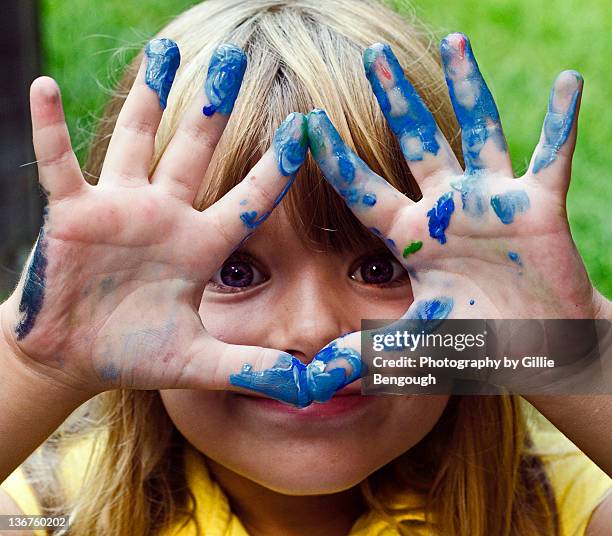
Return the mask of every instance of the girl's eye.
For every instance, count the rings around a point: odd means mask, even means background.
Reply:
[[[214,275],[209,282],[220,291],[233,292],[247,289],[257,285],[265,281],[266,279],[259,269],[255,267],[253,263],[246,259],[229,258]]]
[[[369,285],[394,286],[409,280],[408,274],[398,261],[393,257],[389,255],[378,255],[373,257],[368,257],[360,261],[360,263],[350,276],[354,280]]]

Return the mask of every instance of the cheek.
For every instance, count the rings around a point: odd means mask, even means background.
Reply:
[[[211,299],[209,293],[205,292],[199,308],[199,313],[205,328],[212,336],[224,342],[247,345],[261,345],[262,337],[265,333],[265,322],[259,322],[255,319],[268,318],[273,314],[272,305],[269,299],[261,295],[252,297],[246,300],[222,302]]]

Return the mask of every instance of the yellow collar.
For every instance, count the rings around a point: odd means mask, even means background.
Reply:
[[[199,524],[205,536],[248,536],[248,533],[236,515],[231,511],[228,500],[219,486],[211,477],[205,463],[205,457],[194,447],[186,442],[185,451],[185,467],[188,484],[196,499],[196,516]],[[369,536],[375,534],[388,535],[397,534],[390,522],[382,518],[377,512],[371,511],[359,517],[348,536]],[[410,513],[394,516],[397,521],[414,521],[420,524],[424,521],[424,514],[422,509],[418,507],[418,499],[414,497],[407,497],[406,501],[402,501],[402,506],[415,507]],[[195,527],[192,523],[178,533],[172,532],[167,535],[195,536]]]

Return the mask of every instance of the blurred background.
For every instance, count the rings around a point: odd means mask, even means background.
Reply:
[[[410,5],[403,0],[391,1],[398,10],[413,13],[427,24],[438,39],[450,31],[462,31],[470,36],[476,57],[499,106],[516,173],[523,173],[538,140],[552,82],[559,71],[572,68],[580,71],[585,79],[578,140],[568,204],[572,233],[594,283],[603,294],[612,298],[612,231],[610,223],[612,192],[612,109],[609,104],[612,75],[609,60],[612,13],[608,0],[537,2],[530,0],[414,0]],[[145,42],[174,16],[197,2],[190,0],[3,0],[3,15],[0,19],[1,62],[0,103],[0,300],[13,289],[19,271],[38,232],[41,220],[42,200],[36,184],[36,169],[30,141],[28,86],[38,74],[54,76],[62,89],[64,105],[74,146],[82,164],[97,119],[101,116],[104,104],[125,63],[131,59]]]

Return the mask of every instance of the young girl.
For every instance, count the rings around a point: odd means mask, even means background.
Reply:
[[[190,9],[167,26],[128,70],[102,121],[86,167],[98,184],[86,183],[71,149],[56,84],[45,76],[34,81],[31,91],[33,131],[41,185],[49,199],[43,227],[18,287],[0,309],[1,412],[0,513],[70,515],[68,526],[33,531],[37,534],[110,535],[313,535],[428,534],[472,536],[609,534],[612,524],[610,433],[611,397],[533,396],[527,398],[540,412],[516,396],[360,396],[359,335],[361,318],[610,318],[610,304],[593,289],[571,239],[564,211],[582,82],[576,72],[564,72],[556,79],[541,140],[526,176],[514,180],[497,110],[463,34],[452,34],[441,42],[443,69],[424,32],[379,3],[363,0],[209,0]]]

